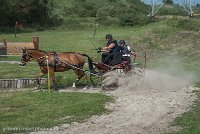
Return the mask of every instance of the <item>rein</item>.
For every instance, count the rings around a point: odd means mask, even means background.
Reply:
[[[70,64],[60,60],[57,60],[60,62],[66,65],[71,67],[71,68],[79,70],[85,72],[87,72],[92,75],[99,77],[102,77],[100,75],[90,72],[89,70],[85,70],[80,68],[75,65]]]

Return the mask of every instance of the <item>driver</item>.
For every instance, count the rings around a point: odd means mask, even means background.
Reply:
[[[116,40],[114,40],[111,34],[107,34],[105,37],[107,41],[107,42],[106,46],[105,46],[101,48],[101,52],[106,52],[102,54],[102,62],[105,64],[109,64],[109,62],[113,57],[116,53],[120,51],[120,49]]]

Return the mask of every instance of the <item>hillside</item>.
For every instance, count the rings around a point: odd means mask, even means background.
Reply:
[[[49,0],[50,1],[44,0],[37,1],[33,0],[20,0],[20,2],[13,0],[9,0],[5,1],[1,1],[0,5],[4,8],[0,8],[0,12],[5,15],[0,16],[1,21],[0,26],[14,27],[13,26],[17,20],[19,22],[27,26],[36,27],[48,27],[57,26],[65,23],[66,20],[71,19],[74,24],[73,19],[80,18],[95,18],[96,22],[102,22],[107,20],[110,21],[109,18],[113,18],[119,22],[118,24],[129,25],[133,25],[138,21],[133,21],[132,17],[135,18],[143,14],[147,14],[148,10],[148,6],[140,2],[140,0],[96,0],[71,0],[67,1],[61,0],[63,1]]]
[[[152,24],[143,27],[144,31],[139,33],[139,34],[126,37],[127,39],[130,43],[132,47],[140,52],[144,52],[144,50],[147,54],[148,62],[148,66],[151,67],[155,68],[160,67],[164,67],[164,69],[170,68],[174,68],[171,73],[177,72],[178,73],[182,73],[182,71],[186,71],[186,70],[191,72],[199,76],[196,76],[200,78],[200,74],[198,73],[200,70],[198,67],[200,64],[199,58],[200,56],[200,45],[199,47],[200,42],[199,37],[200,39],[199,25],[194,25],[194,23],[198,23],[199,20],[178,19],[176,18],[174,19],[168,19]],[[135,28],[135,32],[137,33],[138,32]]]

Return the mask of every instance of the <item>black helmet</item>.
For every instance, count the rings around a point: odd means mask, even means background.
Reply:
[[[120,46],[121,44],[125,44],[125,40],[120,40],[119,42]]]
[[[113,39],[112,35],[111,34],[107,34],[105,37],[105,38],[110,40]]]

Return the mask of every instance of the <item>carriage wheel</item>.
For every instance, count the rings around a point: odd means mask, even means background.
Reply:
[[[145,74],[144,69],[142,69],[142,68],[138,66],[134,66],[131,70],[131,73],[135,75],[142,76],[146,75]]]

